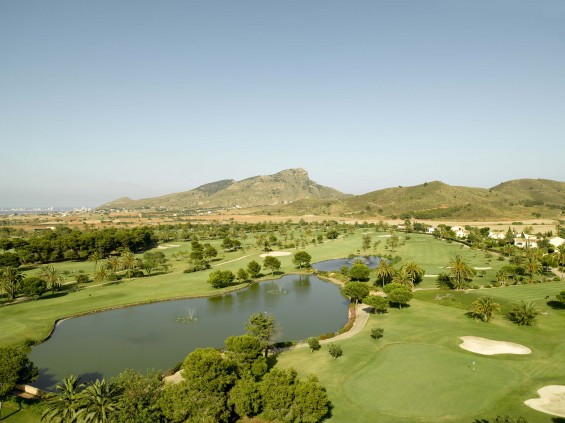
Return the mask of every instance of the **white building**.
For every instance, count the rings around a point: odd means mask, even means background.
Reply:
[[[549,240],[549,243],[556,248],[564,244],[565,243],[565,239],[564,239],[560,237],[554,237]]]

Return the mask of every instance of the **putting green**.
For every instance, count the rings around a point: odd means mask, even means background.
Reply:
[[[449,419],[475,416],[479,410],[487,409],[495,405],[519,380],[519,374],[505,365],[504,360],[481,357],[469,353],[453,351],[442,347],[419,344],[392,344],[376,354],[373,362],[349,378],[344,386],[344,391],[349,400],[365,410],[371,410],[397,417],[415,417],[421,419]]]

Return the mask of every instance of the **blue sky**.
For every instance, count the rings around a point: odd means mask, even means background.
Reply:
[[[244,1],[28,1],[0,1],[0,207],[69,206],[95,206],[121,196],[140,198],[187,190],[218,179],[241,179],[293,167],[304,167],[315,181],[354,194],[400,185],[409,186],[437,179],[453,185],[489,187],[513,178],[565,179],[565,1],[486,0]]]

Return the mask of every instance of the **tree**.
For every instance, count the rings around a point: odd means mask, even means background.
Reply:
[[[139,261],[132,252],[128,251],[124,251],[121,255],[120,259],[121,265],[120,263],[120,268],[126,270],[126,277],[131,278],[135,269],[139,266]]]
[[[556,299],[564,305],[565,305],[565,291],[562,291],[556,295]]]
[[[88,276],[85,274],[80,274],[76,276],[75,279],[78,285],[79,284],[84,284],[89,282],[90,281]]]
[[[385,259],[381,259],[375,271],[377,278],[381,280],[383,289],[386,283],[390,283],[395,273],[395,270],[393,266],[389,264],[389,262]]]
[[[371,247],[371,236],[368,234],[364,234],[362,237],[362,247],[363,251],[365,251]]]
[[[555,254],[555,259],[557,266],[560,270],[561,274],[561,279],[563,279],[564,270],[565,264],[565,244],[561,244],[563,245],[558,246],[554,254]]]
[[[15,267],[10,266],[6,267],[0,268],[0,286],[6,294],[9,300],[13,300],[17,295],[23,277],[20,271]]]
[[[347,297],[349,297],[351,301],[357,303],[363,300],[369,294],[370,290],[366,283],[360,282],[348,282],[341,290],[342,294]]]
[[[16,384],[22,384],[34,381],[37,377],[39,372],[37,368],[28,358],[26,354],[15,348],[5,347],[0,349],[0,410],[2,401],[12,392]]]
[[[307,340],[308,345],[312,352],[316,350],[320,349],[320,341],[318,337],[309,337]]]
[[[216,257],[218,254],[216,248],[215,248],[209,244],[205,244],[204,246],[203,253],[204,258],[209,259]]]
[[[407,274],[411,281],[411,285],[413,286],[421,282],[425,272],[421,267],[414,262],[413,261],[408,263],[403,267],[404,272]]]
[[[281,265],[281,264],[280,260],[275,257],[271,256],[265,256],[263,266],[265,269],[269,269],[273,272],[271,273],[274,274],[274,271],[278,271],[280,269]]]
[[[365,280],[369,279],[370,271],[369,267],[366,265],[360,262],[355,262],[351,267],[349,271],[349,277],[353,280]]]
[[[500,310],[500,304],[496,303],[491,297],[483,296],[474,301],[471,306],[471,313],[475,316],[481,318],[485,322],[490,321],[494,312]]]
[[[397,271],[393,277],[392,282],[396,284],[400,284],[405,286],[409,288],[413,288],[413,280],[404,267],[403,267]]]
[[[266,313],[256,313],[251,315],[245,326],[245,328],[249,334],[259,339],[262,347],[265,353],[266,358],[268,354],[268,346],[269,342],[275,334],[276,332],[275,320],[273,316]]]
[[[542,265],[539,260],[535,257],[529,257],[525,263],[524,266],[524,273],[528,275],[529,277],[530,283],[534,282],[533,281],[534,275],[541,273],[542,269]]]
[[[287,369],[280,369],[274,368],[265,376],[259,385],[259,389],[262,399],[262,411],[260,415],[263,420],[282,422],[300,422],[315,423],[320,421],[329,413],[329,402],[325,390],[319,386],[318,379],[312,375],[304,381],[300,380],[295,370],[291,368]]]
[[[310,254],[305,251],[298,251],[294,254],[293,259],[293,263],[296,265],[300,268],[302,268],[302,266],[306,267],[310,267],[310,263],[312,258]]]
[[[114,417],[119,410],[119,405],[118,401],[120,395],[117,386],[108,382],[104,379],[100,380],[97,379],[82,391],[82,395],[83,404],[79,412],[80,419],[86,423],[92,422],[95,423],[106,423],[114,421]]]
[[[396,248],[400,245],[400,241],[398,236],[396,234],[392,234],[390,238],[389,237],[386,243],[390,248],[392,252],[394,252]]]
[[[100,266],[100,267],[94,274],[94,280],[97,282],[102,282],[106,280],[110,280],[112,278],[113,272],[106,266]]]
[[[219,288],[227,286],[232,283],[235,278],[235,276],[231,271],[227,270],[223,271],[219,270],[215,270],[210,273],[208,280],[208,284],[209,283],[215,288]]]
[[[163,390],[163,378],[161,372],[157,371],[149,371],[145,375],[134,371],[130,369],[119,374],[112,382],[117,388],[120,393],[118,400],[118,409],[115,414],[116,422],[123,423],[160,423],[162,414],[159,405]]]
[[[71,375],[56,386],[56,393],[48,395],[46,399],[46,407],[40,420],[50,422],[76,422],[78,418],[80,410],[82,406],[82,399],[81,392],[85,387],[84,383],[80,383],[80,377]]]
[[[295,422],[315,423],[319,422],[328,414],[329,408],[329,400],[327,395],[325,389],[320,386],[318,378],[314,375],[309,375],[305,381],[297,381],[292,406],[291,408],[293,412]]]
[[[475,269],[469,265],[468,261],[464,259],[460,255],[456,255],[451,261],[449,267],[449,273],[452,283],[453,289],[463,289],[468,287],[470,281],[476,273]]]
[[[540,311],[536,308],[534,304],[530,302],[525,303],[523,300],[520,304],[512,304],[512,309],[508,312],[507,317],[512,321],[519,325],[523,325],[532,326],[535,322],[536,317],[540,314]]]
[[[261,406],[261,396],[259,390],[259,386],[252,377],[248,375],[245,375],[237,381],[229,393],[228,404],[233,407],[236,414],[241,417],[248,417],[253,416],[259,413]]]
[[[365,297],[362,301],[365,304],[371,307],[373,307],[373,312],[376,313],[385,313],[387,310],[389,305],[387,299],[380,296],[372,296],[370,295]]]
[[[64,279],[64,278],[58,269],[51,265],[46,265],[41,267],[38,276],[46,282],[48,289],[51,289],[53,295],[56,290],[60,287],[61,283]]]
[[[245,269],[241,268],[239,268],[237,272],[236,277],[240,282],[242,282],[248,279],[249,276],[247,271]]]
[[[0,268],[5,267],[12,267],[16,268],[20,266],[21,264],[20,258],[18,254],[10,252],[5,252],[7,253],[0,254]]]
[[[263,351],[263,346],[261,340],[254,336],[246,334],[246,335],[228,337],[225,342],[226,355],[232,359],[239,367],[243,371],[249,371],[255,376],[262,376],[267,370],[267,364],[265,359],[262,355]]]
[[[383,337],[384,335],[384,329],[382,328],[372,328],[371,331],[371,336],[372,338],[377,340]]]
[[[21,284],[21,292],[25,295],[32,297],[40,297],[47,289],[47,285],[45,281],[37,277],[32,276],[24,278]]]
[[[247,266],[247,270],[248,270],[251,277],[252,278],[256,278],[261,270],[261,265],[255,261],[254,260],[250,262],[249,262]]]
[[[340,345],[331,343],[330,345],[329,343],[329,348],[328,350],[330,355],[335,359],[343,355],[343,351],[341,346]]]
[[[388,293],[387,298],[390,304],[398,306],[400,310],[404,304],[406,306],[413,297],[412,293],[409,289],[405,288],[397,288]]]
[[[207,391],[226,392],[235,382],[235,369],[229,361],[224,359],[221,352],[213,348],[199,348],[190,353],[183,362],[182,367],[182,376],[190,385],[200,390]]]

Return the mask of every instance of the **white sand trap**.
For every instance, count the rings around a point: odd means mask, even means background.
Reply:
[[[175,383],[179,383],[184,379],[181,374],[182,370],[180,370],[173,374],[174,375],[167,376],[163,378],[165,382],[172,383],[177,384]]]
[[[288,256],[292,254],[291,252],[276,251],[272,251],[272,252],[261,254],[259,257],[263,258],[267,256],[279,257],[280,256]]]
[[[161,245],[156,248],[160,249],[166,249],[180,247],[180,245],[172,244],[168,244],[170,245]]]
[[[377,237],[381,238],[388,238],[392,236],[390,235],[381,235]]]
[[[531,349],[522,345],[510,342],[490,340],[485,338],[470,336],[463,336],[459,338],[464,341],[459,346],[465,350],[484,355],[509,354],[518,354],[522,355],[531,353]]]
[[[538,391],[540,398],[529,399],[524,402],[526,405],[538,411],[560,417],[565,417],[565,386],[561,385],[551,385],[540,388]]]
[[[479,270],[489,270],[493,268],[491,267],[474,267],[474,269]]]

